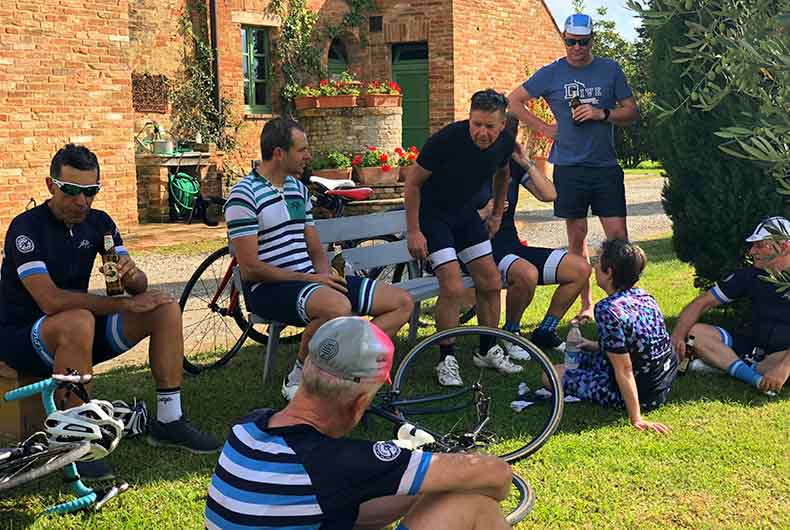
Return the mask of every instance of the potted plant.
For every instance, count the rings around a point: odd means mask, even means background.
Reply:
[[[412,145],[406,150],[401,147],[395,148],[394,152],[397,157],[396,164],[399,167],[409,166],[415,162],[419,154],[419,151],[416,146]],[[400,177],[398,179],[400,182]]]
[[[548,175],[548,170],[549,166],[547,159],[553,140],[552,138],[548,137],[537,131],[536,132],[524,126],[527,151],[528,156],[533,160],[544,175]],[[527,105],[530,111],[543,121],[550,124],[555,123],[554,116],[545,100],[543,98],[530,100]]]
[[[354,79],[352,75],[347,72],[343,72],[338,80],[322,79],[319,83],[318,89],[319,95],[317,103],[319,108],[335,108],[352,107],[356,106],[357,98],[360,95],[359,82]]]
[[[313,175],[336,180],[350,179],[352,168],[351,159],[346,154],[339,151],[332,151],[325,154],[320,154],[313,158],[311,165]]]
[[[317,107],[317,97],[319,94],[318,90],[310,85],[304,85],[296,88],[294,100],[294,105],[297,111],[298,110],[313,108]]]
[[[402,98],[401,93],[401,87],[393,81],[373,81],[367,84],[365,95],[362,97],[364,105],[368,107],[395,106],[400,106]]]
[[[356,180],[361,184],[389,184],[397,182],[398,177],[398,173],[391,164],[390,155],[375,146],[368,146],[365,152],[355,155],[352,162],[356,176]]]

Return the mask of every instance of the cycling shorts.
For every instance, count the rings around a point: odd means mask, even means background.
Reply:
[[[557,197],[554,203],[554,215],[561,218],[576,219],[586,218],[590,207],[593,215],[600,217],[626,217],[626,203],[623,171],[619,166],[605,167],[555,166],[553,176],[554,183],[557,191]]]
[[[24,326],[0,326],[0,339],[3,345],[0,355],[0,359],[14,369],[23,374],[44,377],[51,375],[54,363],[54,355],[44,342],[41,336],[41,325],[47,317],[43,316],[32,324]],[[132,348],[136,344],[131,342],[124,336],[122,314],[117,313],[109,315],[95,316],[94,337],[92,348],[92,362],[94,366],[102,362],[116,357]]]
[[[267,319],[297,326],[306,326],[311,320],[307,312],[307,304],[309,299],[323,284],[314,282],[296,281],[289,281],[277,283],[259,283],[253,290],[249,290],[246,285],[244,289],[246,302],[255,314]],[[351,303],[352,313],[359,315],[370,315],[372,311],[377,281],[356,276],[345,276],[348,291],[345,295]]]
[[[531,247],[523,245],[516,239],[495,237],[493,241],[493,257],[502,276],[503,285],[508,285],[507,276],[510,268],[519,258],[527,261],[537,268],[539,274],[538,285],[547,285],[559,283],[558,278],[558,271],[561,262],[568,252],[563,249],[553,249],[538,247]]]
[[[457,260],[466,263],[491,254],[492,250],[486,227],[475,209],[467,209],[452,215],[441,211],[420,212],[420,229],[427,240],[429,264],[433,270],[447,263]]]

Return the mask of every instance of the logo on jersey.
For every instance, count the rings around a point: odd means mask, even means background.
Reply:
[[[34,242],[26,235],[20,235],[15,239],[16,248],[22,253],[28,253],[32,252],[35,248]]]
[[[86,249],[91,247],[91,245],[90,241],[84,239],[79,243],[78,248],[83,249],[81,248],[86,248]]]
[[[724,283],[728,282],[734,277],[734,273],[730,273],[730,274],[726,276],[722,279],[722,283]]]
[[[389,462],[395,460],[401,452],[401,448],[391,441],[378,441],[373,446],[374,455],[380,460],[384,462]]]

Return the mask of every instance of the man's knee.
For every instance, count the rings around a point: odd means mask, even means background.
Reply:
[[[588,280],[593,269],[587,260],[579,256],[569,254],[564,257],[561,269],[567,268],[568,272],[567,276],[562,274],[563,277],[568,279],[567,283],[582,283]]]
[[[445,298],[462,299],[465,293],[465,289],[462,277],[460,275],[454,276],[447,275],[440,278],[439,283],[439,296]]]
[[[349,299],[338,292],[322,299],[321,302],[310,308],[309,315],[311,320],[321,319],[326,320],[342,316],[348,316],[352,314],[352,307]]]
[[[510,270],[508,272],[508,287],[514,287],[521,290],[526,289],[530,290],[536,288],[539,278],[539,274],[537,269],[532,265],[524,261],[519,260],[519,262],[511,266]]]
[[[393,302],[397,308],[398,311],[409,314],[412,312],[414,306],[414,302],[411,295],[406,291],[402,289],[397,288],[393,297]]]
[[[182,320],[182,314],[180,306],[176,300],[159,306],[150,312],[154,325],[154,326],[165,327],[171,330],[173,326],[181,326]]]
[[[42,326],[42,334],[46,343],[52,343],[55,349],[72,344],[85,345],[85,351],[90,352],[93,344],[95,325],[95,317],[90,311],[83,309],[71,309],[46,318]]]

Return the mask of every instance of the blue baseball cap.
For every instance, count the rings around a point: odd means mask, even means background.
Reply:
[[[590,35],[593,31],[593,23],[592,19],[589,15],[577,13],[567,17],[564,24],[564,32],[576,35]]]

